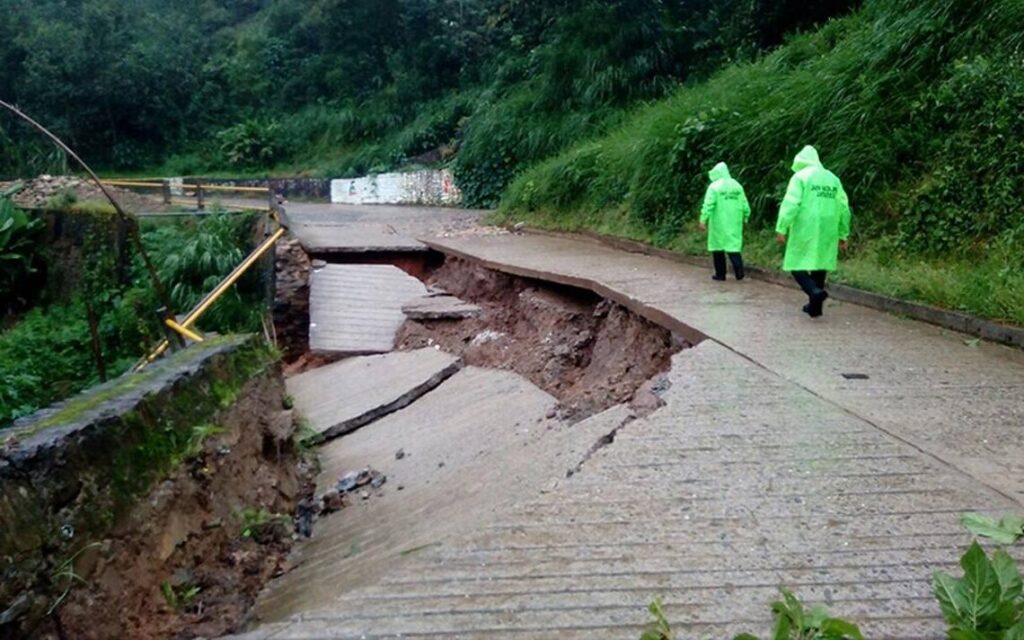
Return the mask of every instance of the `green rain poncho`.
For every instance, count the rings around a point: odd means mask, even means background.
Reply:
[[[850,211],[848,198],[838,177],[823,167],[813,146],[806,146],[795,158],[792,169],[795,173],[789,183],[786,194],[780,208],[776,232],[787,237],[783,271],[794,271],[835,270],[837,263],[839,241],[848,239],[850,227]]]
[[[743,227],[750,215],[750,207],[743,188],[735,179],[731,178],[727,165],[719,162],[708,174],[712,182],[707,189],[701,211],[700,222],[708,226],[708,251],[741,252],[743,244]]]

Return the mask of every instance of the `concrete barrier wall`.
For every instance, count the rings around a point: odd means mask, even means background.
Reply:
[[[353,179],[337,179],[331,181],[331,202],[338,204],[412,204],[442,206],[458,206],[461,202],[461,193],[455,184],[451,172],[447,170],[425,170],[406,173],[388,173]]]

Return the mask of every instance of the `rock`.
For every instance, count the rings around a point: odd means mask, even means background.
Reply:
[[[295,525],[295,530],[298,535],[308,538],[312,536],[313,522],[315,517],[321,510],[321,502],[309,497],[307,497],[300,501],[296,508]]]
[[[487,343],[499,340],[505,337],[504,333],[488,329],[482,331],[475,336],[470,343],[470,346],[477,347]]]
[[[24,592],[15,599],[15,601],[7,609],[0,614],[0,626],[1,628],[19,618],[24,612],[28,610],[32,602],[32,594],[29,592]]]
[[[341,510],[345,506],[343,494],[336,489],[331,489],[324,493],[320,499],[320,514],[324,515]]]
[[[371,494],[367,491],[362,491],[360,495],[361,499],[365,501],[369,499],[370,495]]]
[[[395,459],[398,460],[402,460],[406,455],[403,449],[399,449],[395,454]]]
[[[327,266],[327,262],[323,260],[319,259],[315,259],[311,261],[311,267],[314,269],[320,269]]]
[[[272,418],[271,423],[267,429],[268,434],[275,438],[278,443],[282,443],[291,439],[295,431],[295,422],[292,410],[284,410]]]
[[[343,493],[352,491],[358,487],[359,472],[350,472],[339,479],[339,480],[336,486],[338,491]]]
[[[337,491],[341,493],[347,493],[355,491],[357,488],[364,487],[368,485],[374,488],[378,488],[386,482],[386,476],[380,472],[368,467],[358,472],[351,472],[342,477],[339,481],[336,486]]]

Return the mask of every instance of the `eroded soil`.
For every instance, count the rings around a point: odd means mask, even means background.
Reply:
[[[427,283],[480,306],[484,311],[476,317],[459,320],[406,321],[397,338],[401,349],[412,349],[435,345],[464,359],[467,365],[514,370],[560,400],[562,417],[577,420],[630,399],[651,379],[669,368],[671,356],[688,345],[666,329],[588,291],[543,283],[488,270],[459,259],[450,259],[430,276]]]
[[[291,516],[301,498],[312,493],[311,476],[300,461],[293,439],[294,423],[291,412],[283,410],[280,384],[265,376],[252,379],[239,395],[237,404],[223,414],[217,425],[221,431],[204,440],[200,454],[182,465],[118,523],[109,539],[84,544],[84,550],[73,560],[75,583],[61,606],[35,637],[97,640],[115,638],[147,639],[213,637],[238,630],[262,586],[273,576],[284,572],[294,536]]]

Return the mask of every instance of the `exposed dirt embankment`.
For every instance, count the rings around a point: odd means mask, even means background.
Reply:
[[[75,572],[85,583],[76,585],[56,614],[52,627],[61,637],[83,639],[135,638],[140,639],[214,637],[237,629],[266,581],[284,571],[294,529],[291,516],[302,496],[312,492],[310,481],[301,472],[292,437],[294,429],[291,412],[282,410],[281,383],[263,375],[243,386],[233,407],[221,415],[214,428],[221,431],[205,439],[201,453],[186,462],[131,511],[115,528],[111,537],[82,552],[73,562]]]
[[[237,629],[264,583],[283,568],[294,535],[293,514],[313,489],[295,441],[293,412],[286,410],[282,373],[273,351],[254,336],[223,336],[168,356],[139,373],[126,375],[16,422],[0,454],[0,640],[30,638],[137,639],[210,637]]]
[[[488,270],[460,259],[451,258],[428,279],[430,284],[480,306],[483,311],[476,317],[459,320],[435,320],[407,321],[399,335],[400,348],[417,348],[434,345],[459,356],[469,365],[514,370],[562,401],[562,416],[577,419],[632,399],[646,382],[669,368],[671,356],[689,345],[666,329],[588,291],[538,282]]]

